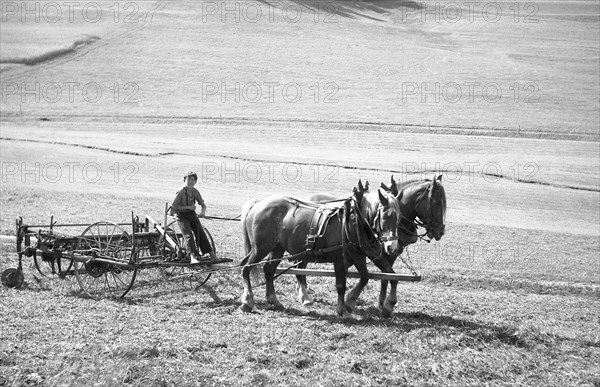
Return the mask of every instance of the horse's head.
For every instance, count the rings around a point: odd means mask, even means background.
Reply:
[[[401,212],[399,219],[398,226],[398,240],[401,246],[401,248],[417,242],[418,238],[417,226],[415,225],[413,221],[408,218]],[[402,210],[402,198],[405,191],[399,191],[397,185],[392,175],[391,180],[390,188],[382,182],[380,187],[387,192],[395,196],[398,196],[398,201]],[[404,196],[405,201],[409,197]]]
[[[428,182],[420,194],[415,203],[415,208],[417,215],[426,229],[428,238],[438,241],[441,239],[445,232],[446,197],[444,188],[442,184],[442,175],[439,176]]]
[[[364,212],[371,226],[379,238],[383,245],[384,252],[391,255],[396,254],[400,251],[400,246],[398,242],[398,224],[401,218],[399,201],[403,195],[396,190],[394,182],[394,188],[389,192],[381,189],[377,189],[377,193],[373,192],[368,193],[365,197],[366,206]]]
[[[381,255],[381,244],[377,236],[365,216],[364,210],[366,201],[365,194],[368,193],[368,182],[363,186],[362,182],[359,180],[358,186],[353,188],[353,195],[344,202],[345,207],[346,221],[349,226],[347,230],[349,239],[355,240],[359,247],[366,256],[377,256]]]

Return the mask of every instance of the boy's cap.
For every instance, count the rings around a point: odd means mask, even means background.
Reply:
[[[198,178],[196,173],[190,170],[186,172],[184,176],[184,180],[185,180],[190,177],[194,177],[196,181]]]

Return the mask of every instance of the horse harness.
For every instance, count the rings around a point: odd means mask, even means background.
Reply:
[[[288,257],[289,260],[304,259],[306,255],[317,258],[333,251],[344,249],[344,254],[348,244],[360,249],[367,247],[372,247],[380,243],[379,238],[371,228],[367,220],[365,219],[355,198],[353,197],[336,200],[321,204],[306,202],[293,198],[286,198],[291,204],[295,206],[294,213],[298,207],[310,208],[315,210],[311,222],[305,245],[305,251]],[[336,215],[342,223],[342,244],[319,249],[315,249],[316,242],[325,235],[330,222]],[[375,239],[375,243],[363,240],[361,231],[361,227],[370,233],[371,240]],[[349,229],[353,225],[355,229],[356,238],[352,238]],[[345,220],[347,214],[353,221],[349,226]],[[349,210],[349,214],[345,213]]]

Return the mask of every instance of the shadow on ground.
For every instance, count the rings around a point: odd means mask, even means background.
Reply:
[[[349,326],[384,327],[400,332],[407,333],[416,330],[423,331],[423,336],[438,335],[444,331],[452,331],[462,334],[460,340],[462,345],[473,348],[499,343],[520,348],[532,348],[539,345],[549,346],[561,341],[570,339],[554,335],[552,336],[536,331],[521,331],[514,327],[481,323],[444,315],[431,315],[421,312],[394,313],[392,318],[383,318],[377,308],[371,307],[356,312],[357,318],[343,318],[330,314],[324,314],[314,311],[309,311],[292,308],[286,309],[280,312],[286,315],[318,320],[327,321],[332,324],[340,324]]]

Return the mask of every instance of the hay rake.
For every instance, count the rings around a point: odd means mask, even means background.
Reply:
[[[153,273],[144,277],[153,283],[157,280],[181,282],[190,288],[198,288],[205,284],[213,273],[240,269],[237,265],[231,265],[234,259],[226,257],[209,264],[192,264],[178,261],[186,255],[183,246],[183,236],[175,220],[169,219],[165,210],[163,222],[158,222],[148,215],[142,222],[132,213],[130,222],[122,223],[103,221],[87,224],[58,224],[52,216],[48,225],[26,225],[21,217],[16,218],[16,246],[18,257],[18,267],[4,270],[1,275],[1,281],[5,287],[20,288],[24,282],[23,257],[32,258],[35,269],[44,277],[57,277],[64,280],[75,279],[84,295],[93,298],[121,298],[130,292],[141,273]],[[300,269],[292,267],[278,269],[278,275],[335,276],[333,270],[320,270]],[[369,272],[369,278],[377,280],[420,281],[422,276],[415,274],[394,274]],[[284,256],[284,260],[297,261],[304,258],[306,254],[302,253],[292,256]],[[208,229],[203,227],[214,251],[218,253],[213,237]],[[208,220],[239,221],[239,217],[229,218],[206,216]],[[83,228],[78,236],[61,230]],[[349,272],[347,276],[358,278],[358,273]]]

